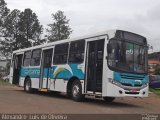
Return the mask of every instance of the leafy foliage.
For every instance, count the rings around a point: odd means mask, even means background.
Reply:
[[[19,34],[18,26],[20,11],[16,9],[10,12],[6,18],[6,19],[4,23],[6,31],[6,35],[4,36],[7,36],[3,38],[5,39],[1,41],[0,42],[2,46],[1,47],[2,54],[6,57],[7,57],[11,56],[11,52],[14,50],[15,50],[19,48],[18,46],[19,42],[18,40]]]
[[[6,32],[5,21],[10,10],[7,8],[7,5],[4,0],[0,0],[0,41],[2,41],[4,43],[5,39],[4,41],[4,37],[6,37]],[[2,51],[3,49],[1,48],[4,48],[4,44],[1,45],[0,46],[0,52],[1,50],[0,54],[2,54],[1,57],[4,57],[3,53],[4,53],[6,52]]]
[[[10,11],[7,7],[7,5],[5,1],[4,0],[0,0],[0,56],[6,58],[6,62],[10,58],[13,50],[16,50],[33,46],[34,45],[39,45],[44,43],[45,41],[46,43],[46,39],[42,39],[41,41],[41,36],[43,29],[41,24],[40,26],[40,23],[36,14],[30,9],[25,9],[25,10],[21,12],[20,10],[16,9],[15,9],[10,12]],[[6,72],[8,75],[9,71],[9,68],[10,64],[8,63],[6,67]]]
[[[29,9],[25,9],[23,13],[22,11],[19,17],[20,17],[20,20],[18,24],[20,33],[21,41],[20,40],[21,44],[21,48],[24,48],[32,46],[32,42],[35,43],[33,42],[39,43],[40,39],[40,35],[41,35],[43,29],[42,26],[39,21],[36,14],[31,11],[33,10]]]
[[[5,27],[4,23],[7,16],[10,10],[7,8],[7,5],[5,1],[4,0],[0,0],[0,37],[5,35]]]
[[[160,52],[155,52],[153,53],[152,53],[148,55],[148,59],[160,60],[160,56],[159,58],[160,54]]]
[[[6,31],[5,35],[4,40],[1,40],[0,42],[2,46],[1,45],[0,49],[5,57],[7,57],[11,56],[12,51],[24,48],[30,47],[33,45],[39,45],[46,41],[40,39],[41,34],[43,29],[42,26],[39,21],[35,13],[33,13],[31,9],[25,9],[24,12],[20,12],[19,10],[15,9],[9,13],[6,18],[4,22],[5,29]]]
[[[155,68],[154,73],[156,75],[160,75],[160,67],[159,66]]]
[[[69,36],[72,32],[71,28],[69,26],[69,21],[64,14],[64,12],[62,11],[58,11],[54,14],[52,14],[52,17],[54,22],[52,24],[48,24],[48,26],[49,28],[45,30],[49,33],[48,34],[47,37],[50,43],[51,42],[61,40],[69,38]]]
[[[46,42],[48,38],[49,43],[50,42],[65,39],[69,38],[69,37],[72,32],[71,28],[69,26],[69,22],[70,20],[66,18],[63,11],[58,11],[54,14],[52,14],[53,22],[52,24],[48,24],[48,29],[46,29],[48,33],[47,38],[41,39],[41,35],[43,31],[43,27],[40,23],[37,16],[32,10],[28,8],[21,12],[20,10],[16,9],[15,9],[10,12],[10,11],[7,7],[5,0],[0,0],[0,50],[2,55],[8,59],[11,55],[12,51],[25,48],[42,44]]]

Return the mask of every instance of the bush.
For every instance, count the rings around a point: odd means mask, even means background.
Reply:
[[[160,67],[156,67],[154,71],[155,76],[156,75],[160,75]]]

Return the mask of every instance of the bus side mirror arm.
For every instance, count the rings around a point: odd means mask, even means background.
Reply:
[[[107,53],[110,54],[112,53],[112,47],[110,43],[108,43],[107,46]]]

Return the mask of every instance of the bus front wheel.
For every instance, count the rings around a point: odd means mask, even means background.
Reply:
[[[73,100],[78,101],[78,102],[83,100],[84,99],[84,95],[82,93],[82,88],[81,84],[79,80],[75,80],[72,85],[72,90],[71,95]]]
[[[103,97],[103,99],[107,102],[113,102],[115,98],[113,97]]]
[[[24,90],[29,93],[31,93],[32,92],[31,83],[30,77],[29,79],[28,77],[25,81],[24,86]]]

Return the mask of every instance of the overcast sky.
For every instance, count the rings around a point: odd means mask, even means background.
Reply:
[[[126,30],[140,34],[148,38],[149,42],[149,44],[153,45],[154,50],[160,49],[159,44],[160,46],[160,0],[5,0],[9,9],[13,10],[14,9],[24,10],[26,8],[31,8],[37,15],[41,23],[45,28],[47,24],[48,24],[52,22],[51,14],[56,12],[58,10],[63,10],[68,19],[70,19],[70,26],[73,30],[71,37],[73,37],[104,31],[110,29],[121,29]]]

